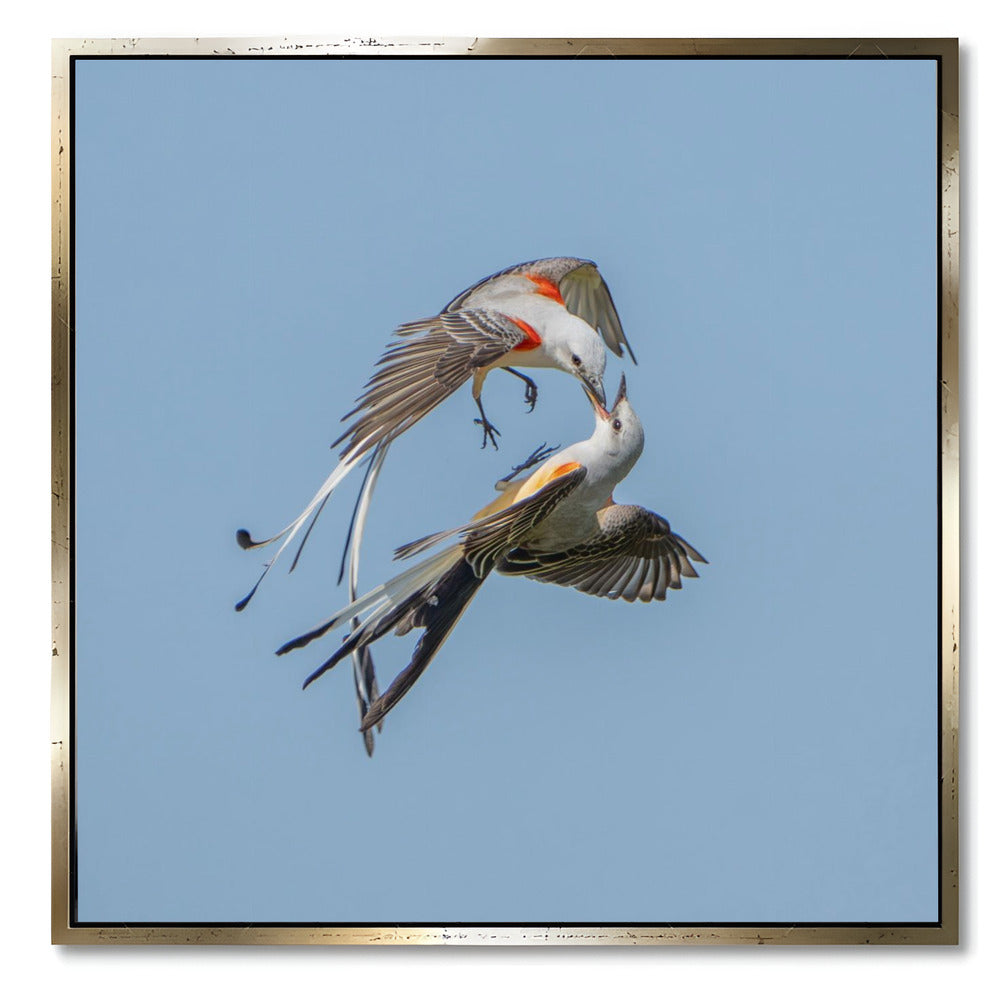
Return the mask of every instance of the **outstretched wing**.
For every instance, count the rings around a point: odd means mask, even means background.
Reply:
[[[612,352],[620,358],[623,354],[623,347],[627,350],[632,361],[636,363],[635,356],[626,338],[610,292],[596,265],[590,262],[583,262],[580,266],[568,272],[559,282],[559,289],[568,311],[578,316],[595,328],[601,335]]]
[[[569,257],[554,257],[521,263],[497,272],[460,293],[445,308],[445,312],[461,309],[469,305],[488,300],[488,296],[494,289],[498,291],[507,283],[503,279],[514,277],[527,278],[535,282],[536,288],[524,281],[525,291],[540,291],[544,294],[562,299],[568,311],[578,316],[597,330],[616,356],[621,357],[625,347],[634,363],[635,356],[626,338],[610,292],[595,263],[585,259]]]
[[[599,531],[589,539],[563,552],[543,553],[516,548],[501,558],[496,567],[498,572],[508,575],[523,575],[542,581],[575,588],[587,594],[629,601],[665,600],[667,589],[680,589],[682,577],[698,577],[691,561],[708,562],[689,543],[671,531],[669,523],[657,514],[638,506],[613,504],[598,512]]]
[[[404,340],[389,346],[378,362],[376,371],[357,400],[358,405],[342,419],[356,418],[349,428],[334,442],[334,446],[347,442],[340,456],[359,455],[377,444],[390,441],[412,426],[464,383],[476,369],[497,360],[523,340],[525,334],[515,323],[498,311],[474,308],[403,324],[396,331]]]

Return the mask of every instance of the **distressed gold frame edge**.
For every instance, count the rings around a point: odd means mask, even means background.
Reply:
[[[51,473],[52,477],[51,874],[51,940],[53,944],[192,944],[297,945],[326,944],[620,945],[641,944],[736,945],[763,944],[957,944],[959,916],[959,579],[959,44],[956,38],[894,39],[626,39],[330,38],[288,36],[256,39],[55,39],[52,44],[52,376]],[[907,56],[939,58],[940,298],[939,362],[940,560],[940,925],[886,926],[882,924],[762,926],[453,926],[75,926],[71,924],[70,811],[70,520],[71,502],[70,381],[72,370],[70,326],[70,61],[73,56],[152,55],[199,56],[338,55],[664,56],[839,57]]]

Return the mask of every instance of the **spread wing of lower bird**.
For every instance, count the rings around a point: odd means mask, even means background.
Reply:
[[[510,550],[498,563],[496,569],[501,574],[526,576],[541,581],[575,588],[586,594],[631,602],[665,599],[667,589],[680,589],[682,577],[698,577],[692,562],[708,562],[689,543],[673,532],[665,519],[641,506],[610,504],[598,512],[599,531],[583,542],[561,552],[533,552],[521,547]]]

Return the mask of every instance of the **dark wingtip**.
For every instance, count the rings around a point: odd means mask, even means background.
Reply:
[[[236,540],[239,546],[244,550],[254,547],[255,544],[249,532],[245,529],[242,528],[237,530],[236,535]]]
[[[335,449],[350,436],[354,429],[352,425],[330,445],[330,449]],[[344,416],[340,421],[345,421],[357,411],[351,411],[353,412]]]

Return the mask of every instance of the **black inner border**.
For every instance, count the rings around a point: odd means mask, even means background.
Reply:
[[[518,55],[390,54],[380,50],[378,54],[209,54],[204,55],[144,54],[71,55],[69,79],[69,333],[69,525],[69,590],[70,636],[69,704],[70,928],[83,928],[229,928],[440,928],[627,927],[784,928],[790,926],[816,928],[933,928],[942,926],[943,828],[943,725],[942,506],[941,408],[943,336],[942,157],[942,57],[938,55],[728,55],[568,54],[563,56],[544,54]],[[573,60],[664,60],[699,61],[930,60],[937,64],[936,166],[937,218],[937,438],[935,443],[937,478],[937,647],[938,880],[938,919],[931,922],[705,922],[688,923],[672,921],[621,923],[612,919],[597,924],[558,919],[544,922],[438,921],[403,923],[388,921],[370,923],[344,922],[321,923],[315,922],[81,922],[78,918],[78,839],[76,801],[76,649],[75,645],[76,557],[76,224],[76,63],[80,60],[121,60],[125,59],[190,61],[213,60],[294,60],[397,59]]]

